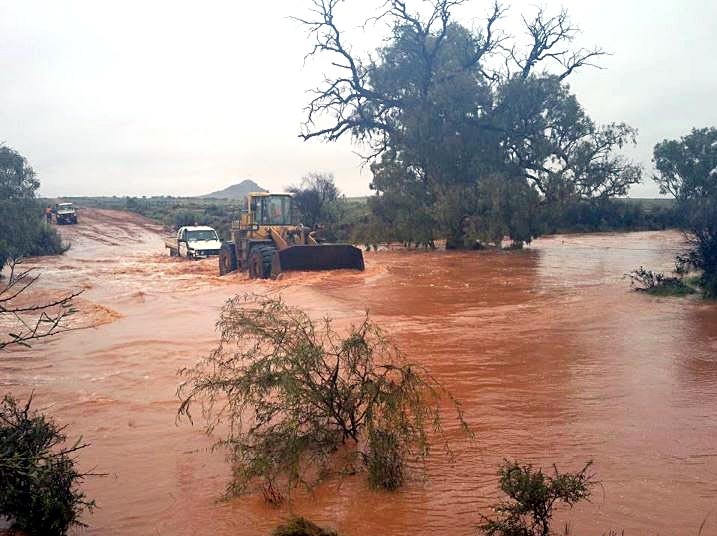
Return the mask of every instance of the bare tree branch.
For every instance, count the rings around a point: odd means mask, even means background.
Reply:
[[[76,311],[73,304],[73,299],[80,295],[83,291],[75,291],[57,298],[39,303],[32,303],[28,304],[18,303],[22,297],[38,280],[40,276],[34,276],[32,269],[17,271],[20,261],[15,260],[10,263],[10,273],[6,284],[0,287],[0,322],[8,331],[0,341],[0,350],[16,345],[20,346],[29,347],[31,342],[76,329],[66,325],[65,320]]]
[[[595,48],[590,50],[582,49],[573,52],[564,48],[558,48],[573,41],[579,30],[570,23],[567,11],[563,10],[555,16],[547,16],[541,8],[532,20],[522,17],[525,27],[533,42],[527,55],[521,59],[517,57],[513,48],[510,52],[510,56],[521,71],[521,76],[526,79],[538,64],[546,60],[552,60],[561,66],[565,70],[557,76],[562,80],[571,74],[575,69],[585,66],[599,67],[592,60],[608,54],[603,49]]]

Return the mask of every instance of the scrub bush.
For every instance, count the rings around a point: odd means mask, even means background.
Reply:
[[[253,481],[260,481],[265,497],[277,503],[297,485],[312,486],[334,469],[331,462],[339,451],[367,464],[372,484],[390,489],[398,487],[403,480],[404,458],[423,459],[429,452],[429,432],[441,432],[440,399],[451,396],[425,370],[404,360],[379,327],[367,317],[342,335],[334,330],[330,318],[316,323],[303,311],[270,297],[237,297],[226,302],[218,324],[221,335],[219,347],[193,367],[179,371],[187,379],[179,387],[180,406],[178,415],[191,418],[190,410],[198,403],[206,420],[206,430],[209,434],[219,425],[228,432],[217,444],[228,449],[234,477],[228,489],[230,494],[245,494]],[[456,403],[458,417],[463,424],[460,408]]]
[[[581,470],[573,473],[560,473],[554,465],[554,474],[548,475],[530,465],[522,465],[517,462],[506,460],[499,470],[500,488],[509,497],[508,501],[501,502],[492,507],[497,517],[493,518],[482,516],[483,522],[478,528],[487,536],[550,536],[556,534],[550,527],[554,508],[561,503],[571,507],[582,500],[589,500],[591,489],[595,484],[594,476],[589,472],[592,462],[588,462]]]
[[[87,475],[76,470],[73,454],[87,446],[79,440],[71,445],[66,445],[65,427],[58,426],[52,419],[30,408],[32,399],[22,406],[11,396],[5,396],[0,405],[0,484],[0,515],[10,520],[13,530],[20,530],[32,536],[63,536],[72,525],[84,526],[78,519],[84,510],[92,510],[95,504],[77,487]]]
[[[272,536],[339,536],[335,531],[325,529],[302,517],[298,517],[292,519],[285,524],[278,527],[272,532]]]

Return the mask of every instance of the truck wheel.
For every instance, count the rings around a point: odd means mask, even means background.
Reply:
[[[238,267],[236,252],[233,243],[230,242],[222,244],[220,251],[219,256],[219,272],[221,276],[236,271]]]

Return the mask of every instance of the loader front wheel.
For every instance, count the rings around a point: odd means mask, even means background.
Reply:
[[[249,257],[249,274],[251,278],[257,278],[266,279],[270,277],[271,273],[271,264],[275,248],[262,246],[253,248]]]
[[[238,267],[238,265],[235,248],[233,242],[223,243],[219,253],[219,272],[221,276],[236,271]]]

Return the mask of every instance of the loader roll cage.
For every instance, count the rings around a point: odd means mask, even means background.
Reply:
[[[275,225],[284,226],[292,224],[292,212],[291,197],[287,195],[269,195],[271,196],[251,197],[250,213],[254,216],[254,222],[260,225]]]

